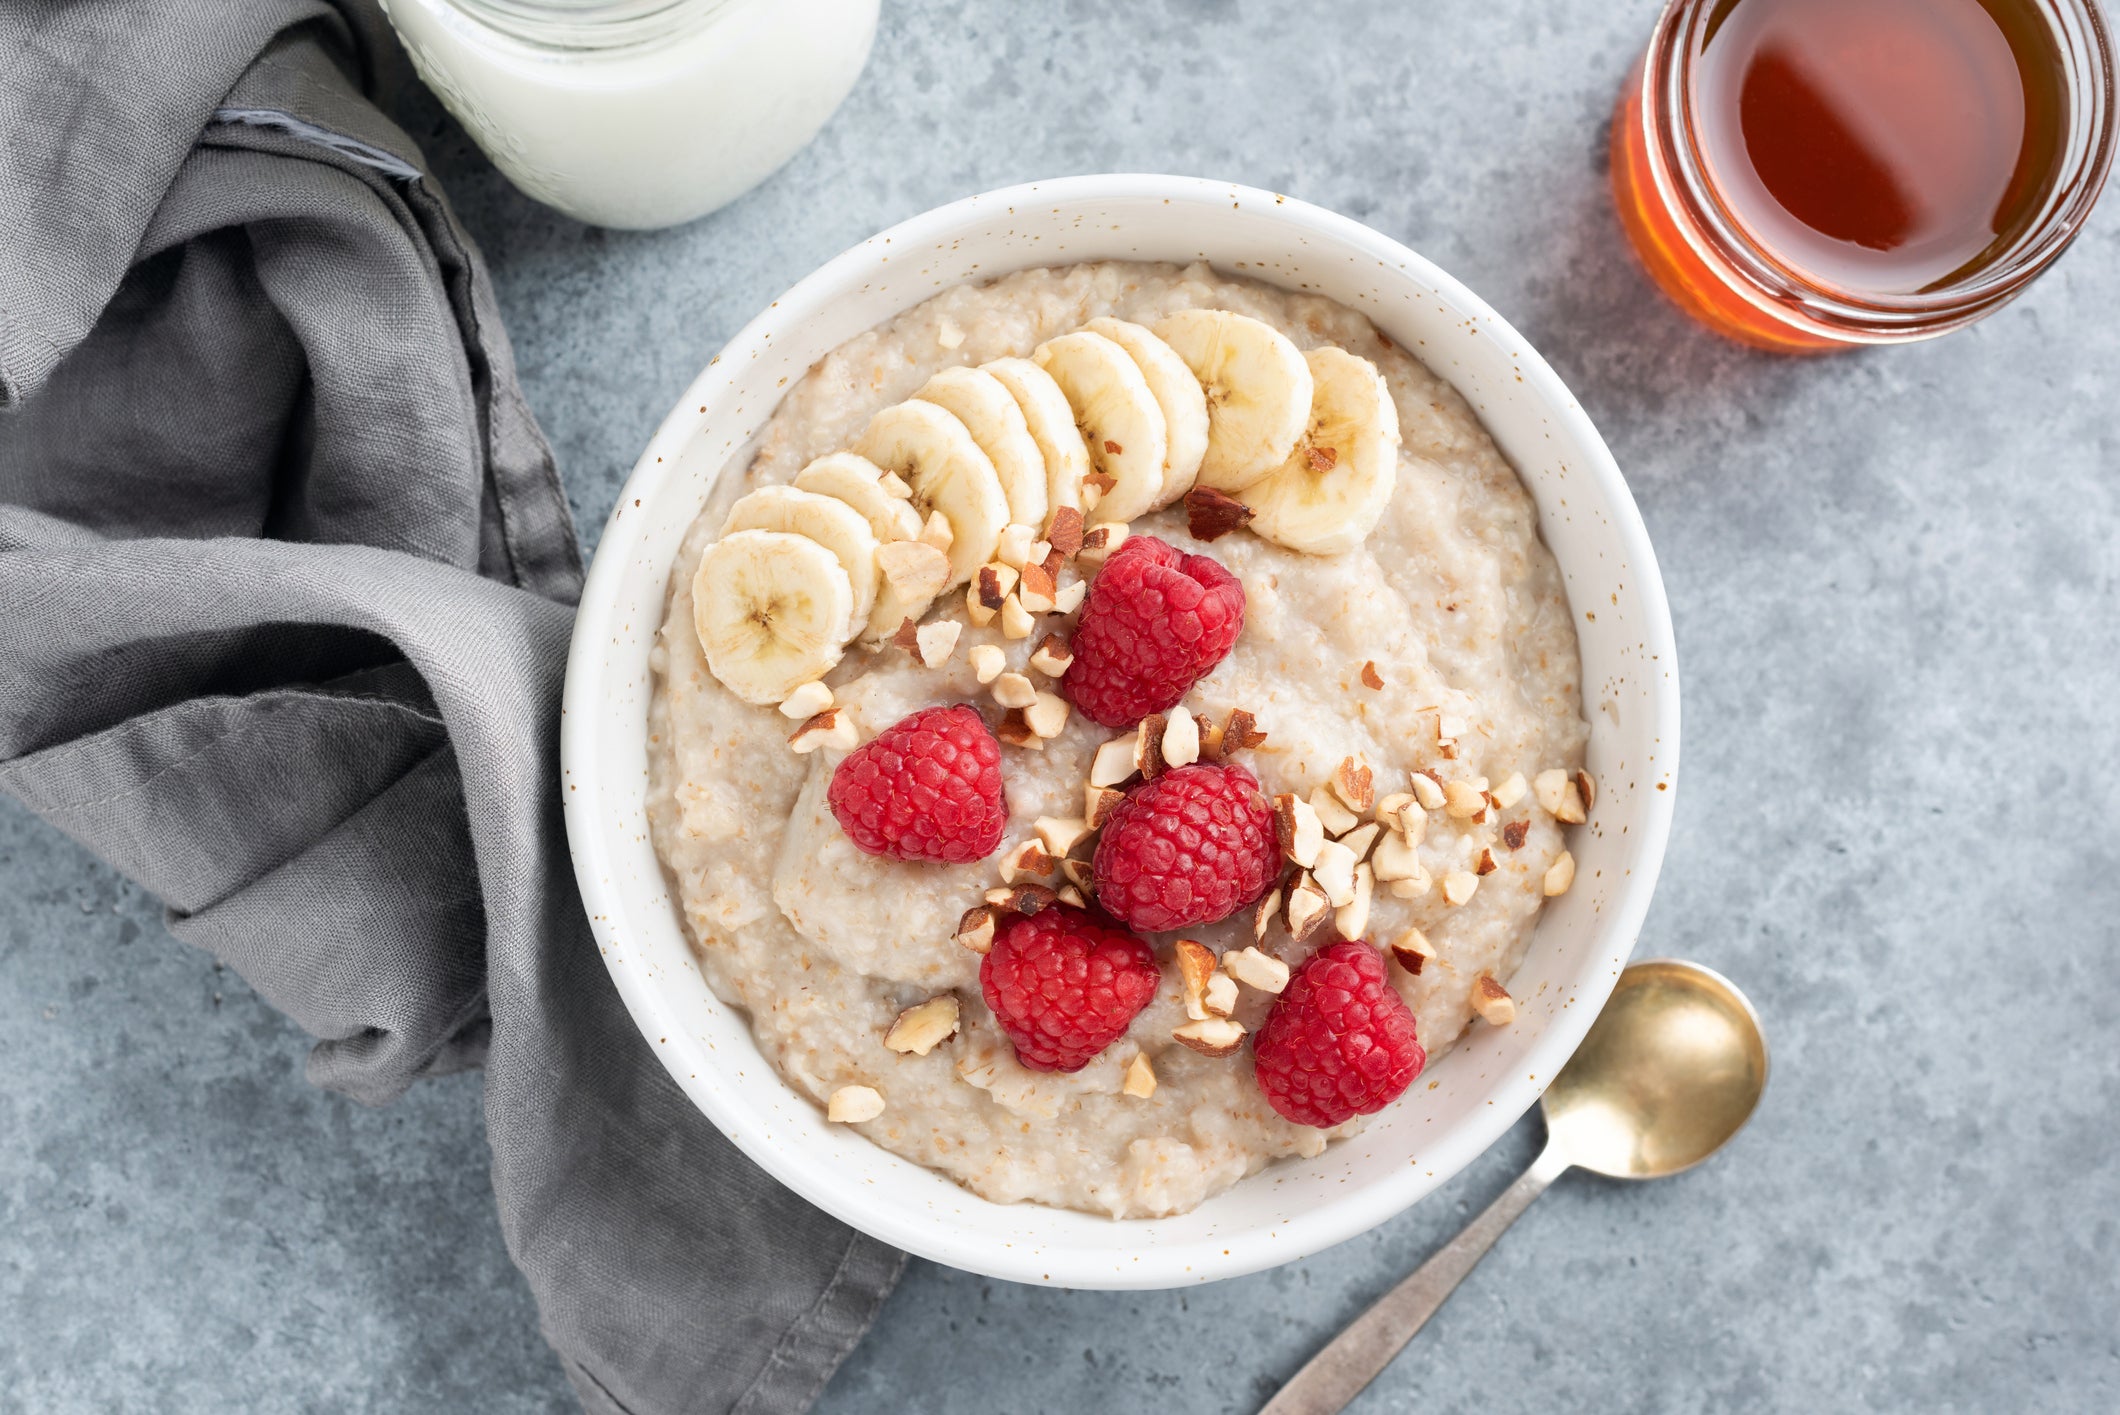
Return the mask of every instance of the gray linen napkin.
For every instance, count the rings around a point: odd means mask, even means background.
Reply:
[[[214,952],[317,1037],[312,1079],[370,1104],[390,1100],[417,1077],[483,1064],[495,1186],[505,1237],[584,1405],[593,1412],[791,1412],[807,1406],[893,1286],[903,1256],[828,1219],[768,1179],[692,1109],[630,1024],[586,930],[565,851],[557,795],[556,707],[581,563],[547,444],[522,400],[483,264],[405,136],[365,99],[378,67],[402,60],[369,0],[13,0],[0,7],[0,669],[0,787],[166,900],[174,933]]]

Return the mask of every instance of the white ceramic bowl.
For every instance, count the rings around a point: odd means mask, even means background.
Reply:
[[[1524,1113],[1577,1046],[1633,948],[1667,841],[1678,757],[1678,686],[1669,613],[1651,546],[1622,475],[1586,415],[1542,358],[1477,296],[1407,248],[1349,219],[1267,192],[1190,178],[1117,174],[1042,182],[968,198],[915,218],[839,256],[772,304],[709,363],[643,452],[599,545],[581,606],[566,677],[562,748],[567,826],[581,890],[606,962],[634,1018],[680,1086],[749,1157],[819,1207],[878,1238],[942,1263],[1010,1280],[1087,1288],[1149,1288],[1203,1282],[1272,1267],[1348,1239],[1395,1215],[1456,1173]],[[644,803],[650,648],[664,612],[666,582],[682,533],[793,381],[830,349],[946,287],[1027,267],[1102,259],[1197,261],[1334,298],[1356,309],[1462,391],[1530,488],[1575,609],[1598,798],[1591,823],[1574,831],[1577,885],[1548,907],[1512,987],[1520,1018],[1506,1030],[1478,1026],[1362,1134],[1307,1161],[1281,1161],[1180,1218],[1121,1222],[1029,1204],[994,1205],[836,1125],[781,1081],[757,1051],[743,1017],[713,997],[690,958],[671,891],[651,845]]]

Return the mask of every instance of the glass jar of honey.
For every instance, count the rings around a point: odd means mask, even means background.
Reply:
[[[1620,99],[1612,136],[1612,175],[1621,219],[1656,283],[1690,315],[1730,338],[1778,351],[1813,352],[1931,337],[1979,319],[2013,298],[2067,247],[2099,195],[2114,153],[2115,95],[2109,32],[2095,0],[1670,0]]]

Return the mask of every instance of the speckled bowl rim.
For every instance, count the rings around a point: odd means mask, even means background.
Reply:
[[[1267,1269],[1347,1240],[1394,1216],[1458,1172],[1513,1125],[1577,1047],[1628,959],[1646,912],[1670,831],[1678,764],[1678,674],[1669,612],[1651,544],[1623,476],[1587,415],[1542,357],[1476,294],[1406,247],[1348,218],[1274,193],[1196,178],[1124,173],[1041,181],[969,197],[915,217],[844,252],[778,298],[711,360],[640,456],[598,547],[581,602],[565,680],[561,748],[566,824],[580,888],[601,954],[642,1035],[693,1102],[751,1159],[818,1207],[890,1244],[965,1270],[1039,1285],[1123,1289],[1187,1285]],[[1533,491],[1545,537],[1561,563],[1583,652],[1591,767],[1603,782],[1576,890],[1549,905],[1518,972],[1521,1018],[1508,1030],[1479,1025],[1364,1133],[1310,1160],[1283,1160],[1178,1219],[1117,1221],[1035,1205],[994,1205],[824,1119],[765,1064],[739,1014],[714,1000],[685,948],[679,912],[649,843],[645,812],[647,661],[677,540],[723,468],[753,440],[789,381],[824,351],[946,286],[1040,265],[1124,258],[1194,260],[1291,288],[1316,288],[1361,309],[1466,395]],[[1646,720],[1646,759],[1601,761],[1601,744],[1621,732],[1618,700],[1596,695],[1625,689]],[[1409,1129],[1419,1106],[1436,1107],[1443,1074],[1459,1118],[1430,1135]],[[966,243],[1026,243],[1008,259],[960,270]],[[876,299],[898,282],[887,311],[846,327],[844,307]],[[1231,260],[1236,249],[1257,249],[1263,217],[1285,259]],[[1130,243],[1129,219],[1143,230],[1180,221],[1186,239]],[[1505,438],[1478,391],[1492,386],[1511,410]],[[1311,1197],[1277,1212],[1264,1185]],[[1248,1203],[1268,1215],[1228,1222],[1219,1216]],[[1615,673],[1593,682],[1591,642]],[[776,357],[793,373],[764,384]],[[1356,1181],[1356,1163],[1388,1168]],[[1409,335],[1408,320],[1440,337]],[[1397,317],[1374,303],[1397,299]]]

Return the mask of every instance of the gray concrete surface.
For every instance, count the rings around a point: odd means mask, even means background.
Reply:
[[[1772,1090],[1752,1129],[1704,1171],[1646,1188],[1569,1178],[1542,1200],[1358,1408],[1363,1411],[2120,1409],[2120,846],[2120,549],[2120,205],[2109,201],[2071,255],[2023,301],[1976,329],[1926,346],[1825,361],[1778,360],[1717,343],[1660,303],[1623,249],[1603,180],[1606,112],[1654,4],[984,3],[888,3],[877,54],[853,99],[814,146],[747,200],[685,230],[640,237],[585,231],[515,196],[420,95],[405,104],[491,261],[533,403],[554,441],[590,541],[647,432],[713,349],[788,283],[871,231],[956,196],[1026,178],[1106,169],[1173,170],[1253,182],[1342,210],[1414,245],[1481,291],[1544,351],[1598,421],[1629,474],[1662,557],[1681,642],[1687,736],[1676,833],[1640,951],[1708,961],[1752,991],[1776,1048]],[[301,1036],[233,979],[162,934],[152,902],[12,807],[0,803],[0,1410],[563,1411],[571,1405],[490,1216],[476,1077],[441,1081],[378,1113],[305,1088]],[[1194,1292],[1121,1295],[1033,1292],[919,1264],[818,1407],[822,1412],[1244,1411],[1503,1186],[1537,1142],[1531,1120],[1439,1195],[1373,1234],[1281,1271]]]

